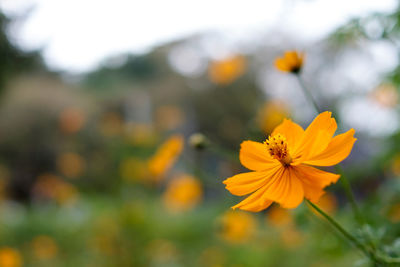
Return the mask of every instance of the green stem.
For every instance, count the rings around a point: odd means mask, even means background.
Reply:
[[[307,99],[311,102],[318,114],[321,113],[321,110],[318,105],[311,93],[307,88],[303,80],[299,74],[296,74],[296,77],[299,84],[301,88]]]
[[[375,258],[371,252],[369,252],[367,248],[359,241],[347,231],[337,222],[330,216],[320,209],[320,208],[310,201],[306,199],[307,203],[316,211],[320,214],[338,230],[345,237],[354,245],[362,251],[367,257],[371,258],[371,260],[376,261]]]
[[[340,178],[343,187],[345,191],[346,195],[350,202],[357,221],[358,221],[358,223],[362,225],[366,223],[359,209],[357,204],[352,190],[349,181],[345,175],[344,176],[344,172],[341,166],[340,165],[336,165],[335,168],[337,172],[341,175],[341,180]]]
[[[359,224],[365,224],[365,220],[364,220],[362,215],[359,210],[358,206],[355,200],[354,194],[351,188],[351,186],[348,180],[344,174],[342,168],[338,165],[337,164],[336,169],[341,175],[341,180],[345,193],[351,204],[354,215],[356,219]],[[303,80],[299,74],[296,74],[297,79],[301,88],[308,99],[311,102],[315,109],[318,114],[321,113],[321,110],[310,92],[305,85],[305,84]]]

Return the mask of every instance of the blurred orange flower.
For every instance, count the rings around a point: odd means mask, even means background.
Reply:
[[[164,192],[163,200],[166,207],[171,211],[186,211],[191,209],[197,205],[201,199],[203,193],[201,184],[194,176],[184,174],[175,178],[169,183],[165,193]]]
[[[32,250],[36,258],[44,260],[52,259],[53,258],[57,255],[58,251],[58,247],[56,243],[51,237],[42,235],[44,236],[38,236],[33,239],[31,243]]]
[[[267,219],[268,223],[276,227],[285,227],[290,225],[293,223],[293,219],[291,214],[290,214],[288,210],[281,208],[277,206],[274,206],[268,210],[267,215]]]
[[[329,214],[332,214],[336,212],[337,208],[337,200],[335,196],[331,193],[327,193],[321,197],[317,203],[320,208]],[[314,210],[312,211],[319,215],[321,215]]]
[[[243,74],[246,68],[246,58],[240,55],[236,55],[238,56],[233,56],[219,61],[215,61],[210,64],[208,73],[211,81],[217,84],[223,84],[223,85],[232,83],[234,81]]]
[[[260,110],[258,116],[258,120],[261,130],[265,133],[271,133],[275,127],[279,125],[283,120],[285,118],[289,115],[289,111],[287,106],[284,102],[276,100],[272,100],[274,101],[269,101],[265,103],[263,107]]]
[[[317,202],[324,193],[324,187],[336,182],[341,176],[314,168],[309,165],[322,166],[332,166],[342,161],[349,155],[356,140],[353,136],[355,131],[352,129],[345,133],[333,137],[337,127],[335,119],[331,117],[331,112],[323,112],[317,116],[306,130],[297,124],[285,119],[272,133],[270,137],[263,143],[245,141],[241,144],[240,161],[245,167],[253,171],[236,175],[227,179],[223,182],[232,194],[240,196],[251,194],[244,200],[233,207],[255,212],[265,209],[274,202],[278,203],[284,208],[295,208],[306,198],[313,202]]]
[[[250,239],[255,232],[257,227],[256,219],[251,214],[243,212],[233,211],[227,211],[221,219],[221,237],[225,240],[231,243],[241,243],[245,242]]]
[[[0,249],[0,267],[18,267],[22,266],[22,257],[19,251],[15,249],[8,247],[3,247],[1,248]]]
[[[57,167],[61,174],[69,178],[79,178],[84,172],[86,164],[84,159],[83,158],[83,157],[78,154],[74,153],[62,153],[57,159]]]
[[[86,119],[84,114],[82,110],[78,108],[72,107],[63,110],[60,115],[59,120],[59,125],[61,130],[65,133],[70,134],[78,132],[82,127],[84,124]]]
[[[181,153],[183,149],[184,144],[184,140],[183,136],[179,134],[175,134],[165,141],[158,149],[154,155],[150,158],[148,162],[148,166],[150,173],[153,177],[152,177],[155,181],[159,181],[166,172],[170,169]]]
[[[289,72],[294,73],[296,74],[300,72],[303,64],[304,58],[304,53],[300,53],[296,51],[286,51],[282,57],[275,60],[275,67],[279,70],[285,72]]]

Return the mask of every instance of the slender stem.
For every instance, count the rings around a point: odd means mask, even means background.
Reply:
[[[358,223],[361,224],[365,224],[365,220],[364,220],[362,215],[355,200],[354,194],[351,188],[351,186],[342,169],[338,164],[335,169],[341,174],[341,180],[345,193],[351,204],[353,212]],[[317,113],[321,113],[321,110],[310,92],[305,85],[305,84],[303,80],[299,74],[296,74],[297,79],[301,88],[308,99],[311,102],[315,109]]]
[[[294,75],[296,76],[298,82],[306,97],[312,104],[317,112],[317,113],[321,113],[321,110],[318,105],[314,98],[310,92],[305,85],[304,81],[303,80],[299,74]]]
[[[341,182],[347,196],[351,204],[353,211],[358,222],[358,223],[362,225],[366,223],[365,222],[364,218],[361,213],[356,202],[351,186],[348,179],[347,178],[344,174],[344,172],[341,166],[340,165],[336,165],[335,168],[337,172],[341,175]]]
[[[337,222],[330,216],[320,209],[320,208],[310,201],[306,199],[307,203],[316,211],[320,214],[336,228],[345,237],[353,244],[358,248],[367,256],[373,260],[374,260],[374,257],[363,244],[359,241],[347,231]]]

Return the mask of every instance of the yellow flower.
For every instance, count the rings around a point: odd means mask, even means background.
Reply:
[[[242,243],[250,239],[255,232],[257,225],[256,221],[252,215],[244,212],[229,211],[224,214],[221,221],[222,225],[221,232],[221,237],[225,240],[232,243]]]
[[[331,112],[323,112],[315,118],[306,130],[297,124],[286,119],[274,130],[269,138],[263,143],[245,141],[241,144],[240,157],[241,164],[253,171],[239,174],[227,179],[223,182],[231,193],[238,196],[251,195],[233,207],[255,212],[264,210],[274,202],[278,203],[284,208],[295,208],[306,198],[313,202],[317,202],[324,193],[324,188],[339,179],[340,175],[323,171],[310,166],[332,166],[342,161],[349,155],[356,140],[353,136],[355,131],[352,129],[345,133],[333,137],[337,127],[335,119],[331,117]]]
[[[0,249],[0,267],[18,267],[22,266],[22,257],[18,250],[11,248],[7,247],[3,247],[1,248]]]
[[[149,170],[155,180],[159,180],[163,174],[169,170],[172,166],[178,157],[181,153],[183,149],[184,144],[184,140],[182,135],[177,134],[172,136],[166,141],[162,144],[153,156],[148,162]]]
[[[224,85],[229,84],[234,81],[244,73],[246,66],[246,62],[245,57],[237,55],[239,56],[234,56],[223,60],[217,61],[212,62],[209,68],[209,76],[210,80],[216,84],[222,84]]]
[[[275,67],[279,70],[285,72],[289,72],[294,73],[296,74],[300,72],[303,64],[304,58],[304,53],[299,53],[296,51],[285,51],[284,56],[275,60]]]
[[[188,175],[182,175],[172,180],[169,184],[165,193],[163,197],[164,203],[169,210],[174,211],[185,211],[190,209],[196,206],[202,197],[202,187],[200,183],[197,179],[192,176]]]

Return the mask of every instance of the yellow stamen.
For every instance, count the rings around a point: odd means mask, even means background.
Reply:
[[[285,166],[289,166],[292,161],[292,159],[289,153],[286,139],[283,135],[279,134],[277,134],[273,136],[269,136],[269,138],[263,143],[266,144],[266,145],[269,152],[272,157],[278,160]]]

